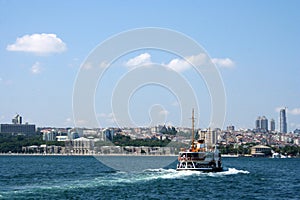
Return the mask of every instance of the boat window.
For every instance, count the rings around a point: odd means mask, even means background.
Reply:
[[[206,157],[208,158],[212,158],[213,157],[212,154],[207,154]]]

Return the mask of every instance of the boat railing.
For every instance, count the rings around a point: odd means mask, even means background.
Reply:
[[[206,156],[200,157],[191,157],[179,156],[178,159],[178,161],[200,161],[205,160]]]

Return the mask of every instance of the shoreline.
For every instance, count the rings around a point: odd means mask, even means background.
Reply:
[[[168,156],[177,157],[178,155],[171,154],[157,155],[153,155],[131,154],[32,154],[14,153],[0,153],[0,156],[71,156],[69,157],[76,156],[91,156],[95,157],[102,156],[133,156],[148,157],[152,156],[153,157],[157,157]]]
[[[141,157],[164,157],[162,156],[176,157],[179,155],[175,154],[40,154],[34,153],[35,154],[22,153],[0,153],[0,156],[71,156],[69,157],[76,156],[87,156],[85,157],[91,156],[95,157],[104,156],[113,156],[111,157],[118,156],[123,156],[134,157],[132,156]],[[249,155],[245,156],[241,156],[226,154],[222,154],[221,157],[225,158],[229,158],[248,157],[252,157]]]
[[[178,155],[172,154],[151,154],[153,155],[145,154],[40,154],[34,153],[36,154],[20,153],[0,153],[0,157],[3,156],[41,156],[45,157],[49,156],[49,157],[53,156],[62,157],[103,157],[107,156],[114,157],[118,156],[131,157],[173,157],[178,157]],[[222,154],[221,157],[224,158],[233,158],[250,157],[254,157],[250,155],[238,155]],[[273,158],[271,157],[265,157],[268,158]],[[295,158],[300,158],[298,157],[292,157]]]

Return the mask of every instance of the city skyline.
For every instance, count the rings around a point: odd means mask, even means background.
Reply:
[[[274,133],[292,133],[299,130],[299,127],[294,130],[287,130],[287,123],[286,108],[282,108],[280,111],[279,116],[278,122],[276,122],[272,117],[270,120],[265,116],[258,116],[253,127],[245,127],[245,130],[251,130],[258,133],[265,133],[269,132]],[[159,124],[152,124],[152,126],[145,127],[139,126],[141,127],[115,127],[111,126],[105,127],[96,127],[92,128],[88,127],[73,127],[41,126],[36,128],[54,128],[65,129],[63,128],[72,129],[76,128],[81,129],[96,129],[103,128],[103,129],[112,128],[155,128],[155,129],[159,127],[173,127],[173,125]],[[0,125],[24,125],[22,122],[23,117],[17,113],[11,120],[11,123],[0,123]],[[222,128],[224,129],[216,128],[216,129],[233,131],[236,130],[234,124],[230,124],[225,127]],[[196,130],[206,130],[210,129],[210,127],[195,127]],[[188,128],[186,129],[192,128],[189,126],[185,127],[181,126],[177,126],[176,128]],[[28,126],[28,121],[24,124]]]
[[[231,124],[239,128],[254,128],[253,122],[259,116],[266,116],[275,120],[277,129],[279,129],[279,121],[280,109],[287,107],[287,130],[292,131],[300,127],[299,83],[300,63],[299,55],[300,49],[300,27],[296,25],[300,18],[300,14],[297,9],[300,3],[296,1],[283,2],[257,1],[236,2],[230,1],[192,2],[188,4],[180,1],[155,3],[145,2],[141,3],[116,1],[108,2],[66,2],[52,1],[38,2],[0,1],[0,36],[0,86],[1,94],[0,123],[8,123],[16,112],[24,116],[23,122],[35,123],[39,127],[46,126],[73,127],[72,98],[74,83],[81,65],[94,48],[109,37],[131,29],[147,27],[159,27],[178,31],[192,38],[206,50],[212,61],[217,67],[223,81],[226,94],[226,117],[223,129]],[[96,103],[95,108],[98,119],[101,123],[101,127],[116,126],[109,97],[117,81],[137,64],[157,63],[173,69],[187,80],[196,92],[200,111],[196,115],[199,127],[206,128],[209,124],[211,108],[210,95],[203,79],[195,74],[192,68],[176,55],[149,49],[142,49],[123,56],[115,61],[98,87],[95,94]],[[130,101],[131,116],[138,126],[146,126],[152,122],[148,119],[150,114],[174,126],[179,126],[180,110],[176,96],[162,87],[151,86],[142,88],[134,93]],[[190,60],[194,54],[184,58]],[[83,14],[81,10],[90,10]],[[191,124],[182,124],[188,128]],[[88,70],[90,66],[82,66]],[[191,116],[181,116],[187,119]]]

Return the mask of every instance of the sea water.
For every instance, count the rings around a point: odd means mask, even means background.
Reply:
[[[161,168],[152,168],[150,165],[148,169],[140,170],[115,170],[106,166],[94,157],[82,156],[0,156],[0,199],[300,199],[300,159],[243,158],[223,158],[224,171],[216,173],[208,173],[185,171],[176,172],[176,157],[168,157],[175,160],[168,165]],[[139,164],[143,165],[144,161],[149,165],[149,157],[137,156],[128,156],[120,159],[124,166],[129,162],[133,161]],[[165,159],[159,156],[157,157],[151,157],[153,163],[158,163]]]

